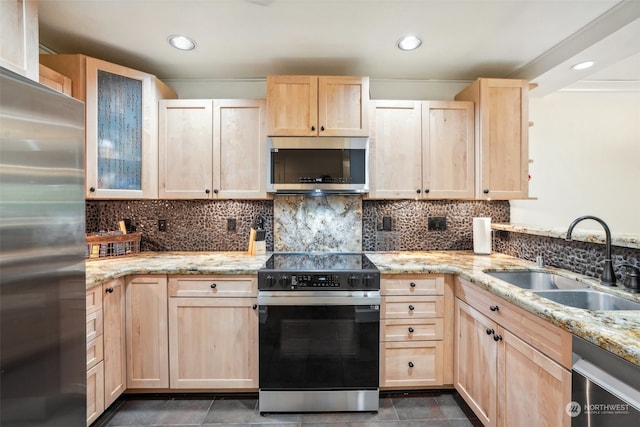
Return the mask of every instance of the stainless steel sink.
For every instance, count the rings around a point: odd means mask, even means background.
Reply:
[[[532,291],[537,295],[555,302],[572,307],[590,310],[640,310],[640,303],[611,294],[591,289],[578,289],[576,290],[560,290]]]
[[[492,270],[488,270],[484,272],[493,277],[524,289],[531,290],[546,290],[569,289],[575,289],[588,288],[588,285],[579,281],[550,273],[527,270],[513,270],[509,271],[503,270],[498,271]]]

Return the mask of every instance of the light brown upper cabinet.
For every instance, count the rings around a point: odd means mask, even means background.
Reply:
[[[72,96],[72,83],[71,79],[41,64],[40,63],[39,70],[39,82],[44,85],[52,89],[62,93],[69,96]]]
[[[385,199],[474,199],[474,152],[473,103],[460,101],[377,101],[372,102],[371,169],[370,179],[371,183],[370,198]]]
[[[265,134],[264,130],[265,100],[229,100],[185,99],[179,100],[161,100],[159,107],[159,198],[164,199],[267,199],[265,185]]]
[[[371,102],[372,122],[370,141],[370,187],[369,198],[386,199],[402,199],[415,198],[421,196],[417,192],[422,186],[422,170],[421,107],[421,101],[392,101],[376,100]]]
[[[83,55],[41,55],[40,60],[42,64],[72,79],[72,96],[85,102],[86,116],[86,198],[91,199],[142,199],[157,198],[158,192],[157,165],[158,99],[175,98],[176,94],[167,86],[153,75]]]
[[[475,194],[477,199],[524,199],[528,197],[528,104],[529,81],[514,79],[494,79],[480,78],[456,95],[455,100],[473,101],[475,106],[476,164],[476,183]]]
[[[369,136],[368,122],[369,77],[338,76],[267,76],[267,135],[273,136]]]

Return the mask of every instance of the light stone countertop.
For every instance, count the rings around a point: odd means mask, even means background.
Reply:
[[[475,255],[470,251],[430,251],[426,252],[369,252],[365,253],[383,274],[423,274],[434,273],[458,275],[530,312],[635,364],[640,366],[640,311],[591,311],[564,306],[542,298],[528,291],[501,281],[485,274],[483,270],[526,269],[552,272],[579,280],[596,289],[603,290],[640,302],[640,298],[618,288],[614,289],[602,286],[596,280],[564,270],[547,267],[541,268],[534,263],[499,253],[488,255]],[[135,274],[255,274],[264,264],[270,255],[251,256],[244,252],[143,252],[139,256],[86,261],[86,273],[87,289],[100,285],[108,280]]]
[[[520,224],[500,223],[492,223],[490,228],[497,230],[556,238],[565,239],[568,227],[546,227]],[[572,234],[572,240],[592,243],[605,244],[606,240],[604,231],[593,231],[576,228]],[[631,234],[611,233],[612,246],[640,249],[640,236]]]

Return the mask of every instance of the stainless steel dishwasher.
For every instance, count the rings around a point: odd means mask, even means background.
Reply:
[[[611,426],[620,427],[637,427],[640,422],[640,366],[635,365],[581,338],[573,336],[572,393],[572,401],[567,406],[567,411],[572,418],[572,427],[607,427]]]

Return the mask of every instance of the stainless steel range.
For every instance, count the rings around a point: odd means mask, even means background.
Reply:
[[[379,364],[380,272],[364,254],[356,253],[276,253],[267,262],[265,267],[258,272],[258,300],[260,317],[259,332],[259,412],[376,411],[379,406]]]

